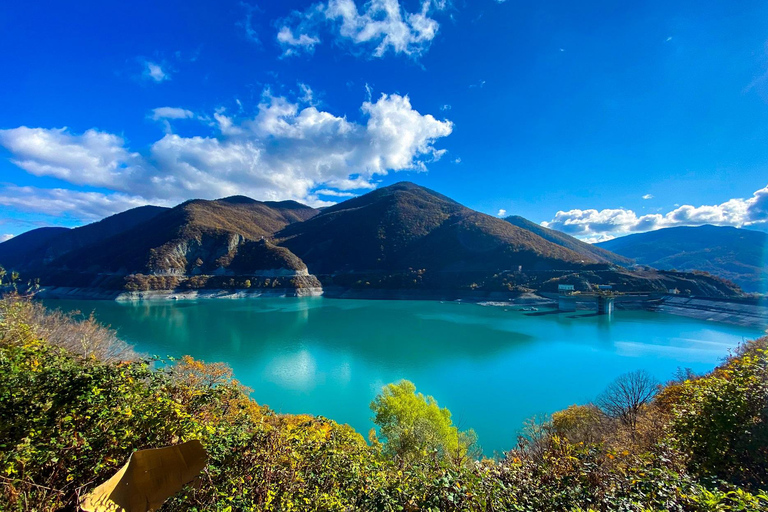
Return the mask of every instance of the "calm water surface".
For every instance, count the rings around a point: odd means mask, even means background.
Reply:
[[[700,372],[712,369],[740,340],[761,335],[757,330],[640,311],[618,311],[612,319],[578,313],[526,313],[503,307],[450,302],[337,300],[322,298],[264,298],[247,300],[212,300],[126,304],[103,301],[49,301],[47,305],[67,310],[94,311],[99,320],[117,329],[121,337],[135,345],[139,351],[163,356],[188,354],[208,362],[225,361],[231,365],[239,381],[254,389],[253,398],[279,412],[322,415],[350,425],[364,434],[372,427],[368,405],[384,384],[405,378],[449,408],[460,428],[475,428],[486,454],[511,448],[522,422],[533,415],[550,413],[576,403],[591,401],[616,375],[643,368],[662,381],[670,378],[680,366]]]

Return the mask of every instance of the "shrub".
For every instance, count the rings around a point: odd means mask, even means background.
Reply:
[[[692,469],[704,476],[719,478],[738,485],[747,485],[752,488],[765,488],[768,483],[768,350],[768,337],[747,344],[712,373],[702,377],[683,382],[676,391],[679,398],[673,409],[672,428],[678,448],[689,454]]]

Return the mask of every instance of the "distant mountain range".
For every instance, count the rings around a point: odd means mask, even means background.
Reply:
[[[661,291],[680,286],[700,295],[733,296],[739,291],[723,281],[704,276],[628,269],[632,260],[515,216],[504,220],[477,212],[428,189],[404,181],[320,210],[293,201],[262,202],[239,196],[212,201],[191,200],[170,209],[147,206],[133,209],[77,229],[45,228],[33,230],[0,244],[0,264],[41,279],[43,285],[126,290],[274,287],[298,288],[309,287],[372,289],[400,289],[485,291],[553,291],[562,283],[574,283],[578,289],[588,289],[597,284],[612,284],[627,291]]]
[[[748,292],[765,291],[768,287],[768,233],[732,227],[719,227],[706,225],[697,227],[681,227],[667,228],[645,233],[630,235],[597,244],[601,248],[625,256],[639,264],[666,270],[675,269],[681,271],[704,271],[732,281]]]

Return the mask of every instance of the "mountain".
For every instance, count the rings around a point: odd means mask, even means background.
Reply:
[[[544,227],[520,216],[508,216],[505,220],[519,227],[530,231],[551,242],[561,246],[589,256],[594,260],[603,263],[607,263],[624,266],[630,265],[633,263],[630,259],[610,251],[579,240],[564,233]]]
[[[388,272],[412,269],[428,269],[432,272],[493,272],[516,269],[521,265],[527,269],[547,270],[579,267],[584,263],[598,263],[592,255],[555,244],[530,231],[500,219],[471,210],[438,193],[411,183],[404,182],[380,189],[325,209],[320,214],[305,222],[291,225],[274,235],[280,244],[288,248],[305,262],[312,273],[326,274],[344,272]]]
[[[23,276],[39,277],[44,286],[132,291],[264,288],[325,288],[342,293],[346,290],[441,290],[448,294],[463,292],[557,291],[559,283],[575,284],[577,290],[589,291],[599,284],[611,284],[619,291],[664,292],[674,287],[704,296],[731,296],[739,293],[732,285],[716,278],[678,273],[623,268],[630,260],[516,217],[505,220],[474,211],[441,194],[405,181],[320,210],[293,201],[261,202],[240,195],[216,200],[191,200],[169,209],[151,207],[137,208],[74,230],[35,230],[0,245],[0,264],[18,266]]]
[[[731,227],[721,227],[707,225],[696,227],[681,227],[667,228],[645,233],[629,235],[597,244],[599,247],[632,259],[640,264],[662,269],[676,269],[680,271],[705,271],[732,281],[741,286],[746,291],[764,291],[768,285],[768,234],[761,232]]]
[[[0,263],[10,269],[16,268],[21,264],[28,260],[29,255],[38,251],[45,251],[45,248],[50,241],[70,231],[70,228],[56,227],[44,227],[31,230],[14,237],[4,242],[0,243]]]
[[[164,212],[149,220],[117,235],[76,251],[70,252],[50,263],[55,267],[98,273],[110,272],[121,274],[137,273],[187,275],[224,273],[244,244],[270,237],[275,232],[292,223],[304,221],[318,213],[315,209],[292,201],[264,203],[240,195],[218,200],[191,200]],[[279,251],[273,245],[261,251]],[[266,256],[260,255],[260,261],[270,261]],[[287,259],[274,254],[277,259]]]
[[[37,267],[47,263],[67,253],[99,242],[130,229],[151,219],[168,209],[154,206],[141,206],[111,216],[88,225],[72,229],[64,228],[39,228],[20,235],[0,245],[0,264],[10,268],[22,267],[26,268]]]

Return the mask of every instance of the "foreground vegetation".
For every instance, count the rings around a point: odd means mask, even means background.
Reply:
[[[138,356],[92,319],[47,312],[42,306],[14,296],[0,300],[0,510],[74,510],[80,497],[116,472],[132,451],[199,439],[211,455],[201,479],[170,500],[162,510],[442,510],[536,511],[637,510],[707,511],[768,509],[768,338],[746,343],[713,372],[704,376],[684,375],[661,387],[641,372],[622,377],[591,405],[573,406],[543,421],[530,421],[515,447],[498,460],[477,458],[473,432],[459,432],[451,422],[450,413],[406,381],[387,386],[371,405],[378,432],[370,433],[368,442],[351,428],[321,417],[277,414],[253,401],[224,364],[206,364],[186,357],[158,367]]]

